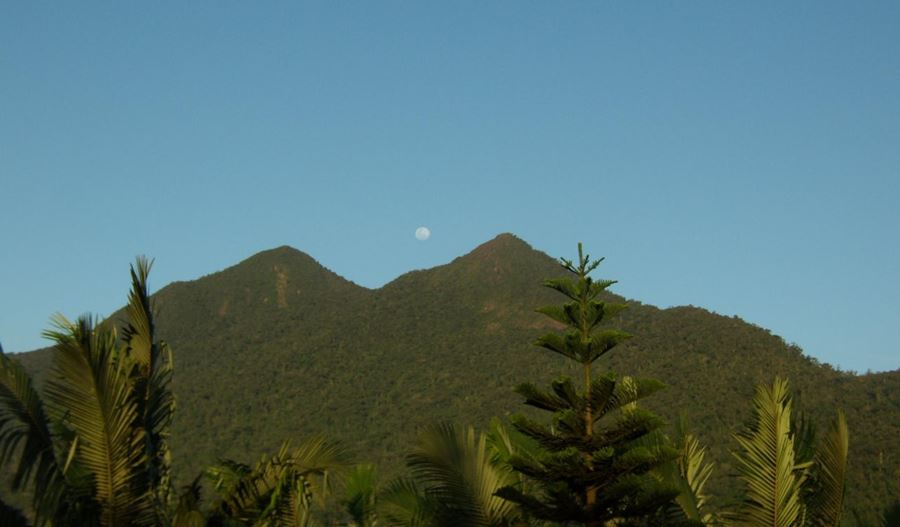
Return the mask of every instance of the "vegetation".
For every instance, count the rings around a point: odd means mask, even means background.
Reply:
[[[241,463],[225,460],[207,471],[218,495],[210,510],[204,514],[212,525],[219,525],[231,522],[243,525],[272,525],[309,526],[317,524],[314,519],[317,508],[323,515],[326,508],[326,499],[330,492],[329,474],[341,469],[347,464],[346,456],[339,447],[321,438],[305,441],[299,448],[291,449],[287,442],[273,456],[265,456],[252,468]],[[191,509],[192,514],[199,513],[199,507],[195,505]],[[195,489],[192,494],[199,495]]]
[[[497,495],[498,490],[516,481],[509,466],[495,457],[496,451],[486,434],[477,434],[472,427],[461,429],[446,424],[427,428],[420,437],[414,450],[409,454],[407,463],[412,477],[397,479],[390,484],[381,497],[382,516],[390,525],[407,526],[437,526],[508,527],[519,524],[523,517],[515,505]]]
[[[698,525],[716,525],[720,523],[718,514],[711,507],[711,498],[707,490],[707,483],[712,473],[713,464],[706,459],[706,450],[694,435],[686,432],[684,421],[680,421],[674,446],[680,454],[675,460],[660,467],[657,472],[661,479],[668,482],[679,490],[674,503],[667,507],[661,517],[670,523],[678,522]]]
[[[515,416],[513,424],[521,432],[537,441],[544,450],[536,457],[514,456],[511,460],[512,467],[540,484],[540,490],[529,494],[511,486],[501,489],[500,495],[519,505],[536,518],[559,522],[580,522],[592,527],[612,520],[643,517],[655,513],[677,496],[677,491],[665,487],[648,473],[678,454],[663,444],[652,445],[641,441],[661,427],[662,420],[636,404],[662,387],[660,382],[625,377],[618,379],[612,374],[596,377],[592,373],[593,363],[631,336],[623,331],[603,327],[604,322],[624,308],[623,304],[604,302],[598,298],[615,281],[607,280],[594,281],[589,275],[603,260],[591,261],[578,245],[578,264],[562,259],[563,267],[575,276],[547,280],[544,285],[568,297],[566,304],[546,306],[537,310],[567,329],[565,333],[550,332],[539,338],[536,344],[579,364],[583,376],[580,391],[571,378],[563,377],[552,383],[551,391],[544,391],[529,383],[519,385],[516,391],[525,397],[526,404],[554,413],[552,425],[544,425],[521,415]]]
[[[210,510],[201,512],[198,479],[188,486],[178,499],[172,493],[168,439],[175,403],[169,387],[174,362],[166,344],[157,340],[147,285],[150,262],[140,258],[131,271],[132,287],[126,312],[129,317],[120,338],[115,328],[95,326],[88,316],[72,323],[59,316],[56,330],[46,332],[55,342],[53,374],[40,397],[25,369],[0,351],[0,466],[13,465],[12,491],[30,490],[35,524],[84,526],[167,525],[182,527],[209,524],[310,525],[314,498],[323,494],[314,487],[317,476],[327,481],[327,472],[343,465],[341,449],[323,440],[311,440],[291,451],[286,443],[274,456],[264,458],[253,468],[226,459],[208,471],[218,495]],[[0,517],[5,525],[28,525],[27,517],[0,499]]]
[[[787,380],[776,379],[771,386],[759,385],[753,401],[755,411],[753,420],[743,432],[735,436],[742,449],[734,456],[738,459],[741,478],[746,486],[746,498],[735,516],[738,524],[754,526],[763,525],[778,527],[806,526],[837,527],[842,519],[849,436],[843,413],[839,413],[821,449],[813,454],[812,435],[794,426],[791,419],[792,405]]]
[[[438,421],[485,429],[493,416],[502,416],[521,402],[511,388],[521,381],[536,383],[564,369],[579,377],[560,357],[532,353],[527,344],[532,335],[558,326],[532,309],[556,300],[538,286],[543,279],[560,275],[556,262],[512,236],[503,235],[447,265],[407,274],[378,290],[363,289],[327,271],[307,256],[287,247],[265,252],[222,272],[191,282],[171,284],[155,295],[157,334],[171,344],[177,368],[170,386],[179,403],[168,440],[173,487],[190,489],[196,475],[222,459],[254,460],[277,453],[284,439],[321,436],[341,441],[354,459],[371,461],[387,482],[360,503],[381,503],[381,491],[405,471],[404,456],[423,431]],[[846,409],[848,428],[863,430],[849,445],[843,525],[881,525],[900,496],[900,371],[860,376],[838,371],[803,356],[800,349],[746,322],[690,307],[659,309],[632,301],[617,319],[621,330],[637,334],[604,359],[607,369],[664,380],[670,386],[640,404],[673,423],[684,412],[692,421],[691,450],[680,449],[689,439],[675,434],[674,445],[682,454],[676,464],[696,463],[696,452],[704,452],[692,484],[703,480],[700,513],[712,515],[737,508],[746,491],[736,477],[738,462],[731,454],[755,383],[768,382],[776,375],[792,379],[794,407],[813,423],[825,424],[837,406]],[[169,506],[206,515],[219,495],[212,484],[197,480],[196,501],[189,492],[169,497]],[[45,388],[53,376],[53,351],[47,350],[13,356],[10,364],[20,363]],[[335,501],[351,501],[338,487],[330,496],[329,517],[351,519],[334,512]],[[0,488],[2,498],[21,507],[20,497]],[[623,299],[604,292],[601,301],[618,304]],[[102,328],[127,317],[125,311],[114,314]],[[327,471],[330,483],[340,479],[337,468]],[[525,409],[524,416],[537,420],[539,412]],[[528,486],[521,474],[513,473],[518,484]],[[309,472],[309,478],[318,482],[325,476]],[[678,508],[690,507],[681,494]],[[17,466],[8,466],[12,481]]]
[[[133,285],[126,310],[130,318],[120,338],[114,330],[95,327],[89,316],[72,323],[59,316],[56,320],[57,329],[46,334],[56,342],[53,373],[41,398],[22,367],[0,353],[0,466],[15,461],[12,490],[29,489],[33,496],[32,506],[38,523],[66,525],[98,525],[157,524],[167,522],[165,506],[169,498],[170,458],[166,441],[175,403],[167,386],[172,375],[172,359],[165,345],[156,341],[145,281],[151,264],[141,258],[131,272]]]

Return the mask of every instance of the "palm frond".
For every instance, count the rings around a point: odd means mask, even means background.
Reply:
[[[705,460],[706,450],[693,434],[685,434],[681,440],[681,453],[676,462],[677,471],[673,480],[680,492],[676,502],[687,519],[698,521],[705,525],[713,525],[717,522],[714,515],[708,508],[709,497],[705,492],[705,485],[712,473],[713,463]]]
[[[132,287],[128,296],[128,303],[125,310],[127,315],[127,324],[123,330],[122,337],[131,356],[137,365],[146,371],[150,370],[158,352],[154,345],[154,336],[155,330],[147,284],[148,276],[153,263],[145,257],[138,257],[135,264],[131,266],[130,272],[132,281]]]
[[[504,470],[510,470],[510,459],[514,456],[521,458],[538,459],[542,452],[537,442],[513,427],[504,425],[496,416],[491,421],[489,430],[486,435],[488,446],[491,454],[490,459],[492,464]]]
[[[124,370],[127,364],[116,344],[115,333],[95,328],[89,317],[82,317],[75,324],[63,325],[61,331],[44,333],[56,340],[54,370],[55,378],[48,382],[45,392],[48,399],[64,416],[64,423],[78,435],[77,457],[81,466],[88,470],[93,478],[96,500],[101,510],[101,525],[117,525],[132,522],[142,514],[147,504],[135,487],[136,476],[145,462],[143,445],[144,430],[133,426],[137,417],[137,408],[133,398],[130,384]]]
[[[191,483],[183,488],[172,516],[171,523],[171,527],[204,527],[206,524],[206,520],[203,514],[200,510],[201,490],[200,481],[201,476],[197,476]]]
[[[813,498],[810,509],[811,523],[816,527],[836,527],[840,525],[843,511],[845,495],[845,479],[847,468],[849,441],[849,433],[844,413],[840,411],[824,439],[824,443],[816,453],[815,459],[816,493]]]
[[[30,377],[21,365],[4,354],[0,347],[0,467],[4,467],[15,459],[19,460],[13,471],[12,486],[13,491],[23,490],[29,483],[33,485],[34,507],[39,520],[44,516],[54,514],[66,490],[65,475],[57,457],[47,413]]]
[[[253,523],[262,527],[270,526],[301,527],[308,527],[312,520],[312,507],[314,499],[314,492],[307,477],[286,470],[281,472],[279,478],[268,495],[268,500]]]
[[[792,420],[791,434],[794,442],[795,462],[799,464],[812,462],[816,452],[815,446],[816,442],[816,429],[815,422],[804,413],[800,413],[799,418]]]
[[[153,508],[158,516],[162,514],[171,492],[170,473],[170,453],[168,449],[168,431],[174,415],[175,405],[174,397],[169,387],[173,373],[172,353],[164,342],[156,342],[155,325],[148,287],[148,277],[153,262],[144,257],[138,257],[130,271],[132,284],[126,308],[127,320],[121,336],[129,361],[129,376],[133,385],[137,419],[134,427],[144,429],[144,445],[147,467],[140,473],[139,490],[148,493],[153,499]],[[155,521],[150,516],[147,521]]]
[[[339,444],[320,436],[308,439],[292,450],[289,456],[289,461],[295,470],[304,474],[322,475],[326,472],[341,470],[348,466],[348,456],[345,450]]]
[[[218,505],[214,507],[220,516],[250,523],[258,516],[267,503],[269,495],[275,487],[281,477],[284,467],[283,459],[288,446],[284,445],[273,457],[265,456],[252,468],[246,465],[229,460],[220,460],[218,465],[208,469],[207,474],[214,482],[214,487],[219,496]]]
[[[362,527],[373,525],[377,517],[376,507],[378,491],[376,467],[368,464],[355,466],[345,478],[345,496],[344,503],[351,517],[357,526]]]
[[[378,497],[378,511],[379,519],[389,526],[394,527],[428,527],[434,525],[438,503],[427,496],[424,491],[415,481],[405,478],[401,478],[389,482]]]
[[[303,518],[314,500],[322,501],[328,489],[328,473],[343,469],[346,465],[346,454],[339,446],[322,438],[312,438],[293,450],[287,442],[274,455],[262,457],[253,468],[233,461],[221,460],[218,466],[210,468],[206,473],[212,478],[219,498],[212,514],[218,518],[226,518],[249,523],[260,522],[264,524],[305,524]]]
[[[780,527],[792,527],[799,524],[804,512],[800,495],[804,467],[795,464],[793,439],[791,435],[791,402],[787,381],[776,378],[771,387],[763,385],[758,386],[754,400],[755,413],[753,422],[749,429],[735,436],[743,451],[733,454],[738,462],[738,468],[747,487],[745,500],[738,513],[738,521],[746,525]]]
[[[506,525],[512,521],[517,512],[514,504],[495,495],[498,490],[514,482],[514,478],[509,470],[492,464],[484,435],[476,436],[474,429],[458,430],[450,424],[429,427],[423,433],[416,448],[407,458],[407,463],[415,478],[421,482],[427,493],[439,502],[442,510],[439,514],[460,524],[476,526],[489,526]]]

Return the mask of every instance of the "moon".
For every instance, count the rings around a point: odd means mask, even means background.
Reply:
[[[415,232],[415,236],[417,240],[422,241],[428,240],[430,238],[431,232],[427,227],[422,226],[417,228]]]

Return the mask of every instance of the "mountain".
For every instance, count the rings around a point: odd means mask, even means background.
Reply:
[[[522,381],[545,383],[565,371],[564,362],[532,346],[533,339],[553,325],[533,309],[560,299],[541,285],[543,280],[564,274],[557,261],[510,234],[502,234],[449,264],[404,274],[378,290],[363,288],[326,269],[309,256],[288,246],[262,252],[232,267],[194,281],[172,283],[154,295],[160,335],[173,347],[176,363],[174,386],[178,405],[172,443],[179,480],[185,481],[220,456],[249,461],[289,439],[321,434],[343,441],[362,460],[377,462],[388,475],[402,470],[402,457],[422,426],[442,420],[485,425],[491,417],[526,410],[512,388]],[[599,363],[601,369],[660,379],[670,386],[647,403],[672,423],[683,413],[717,462],[710,488],[724,502],[736,495],[731,436],[749,416],[754,385],[781,375],[791,379],[797,407],[823,426],[839,407],[846,411],[851,433],[851,470],[848,483],[848,503],[867,518],[900,500],[900,371],[858,376],[836,370],[809,357],[765,329],[695,307],[658,308],[628,300],[630,306],[615,324],[636,336]],[[49,367],[48,351],[43,350],[18,356],[25,366],[42,377]]]

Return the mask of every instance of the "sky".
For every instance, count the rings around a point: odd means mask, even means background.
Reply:
[[[657,306],[695,305],[767,328],[822,362],[862,373],[900,368],[900,2],[675,2],[516,2],[5,2],[0,5],[0,342],[9,353],[42,347],[50,315],[109,314],[125,303],[129,265],[139,253],[155,258],[151,288],[216,272],[265,249],[290,244],[357,284],[375,289],[410,270],[445,264],[502,232],[512,232],[551,256],[573,257],[579,240],[592,255],[607,257],[597,276],[619,280],[615,292]],[[413,236],[420,225],[432,231],[424,242]]]

